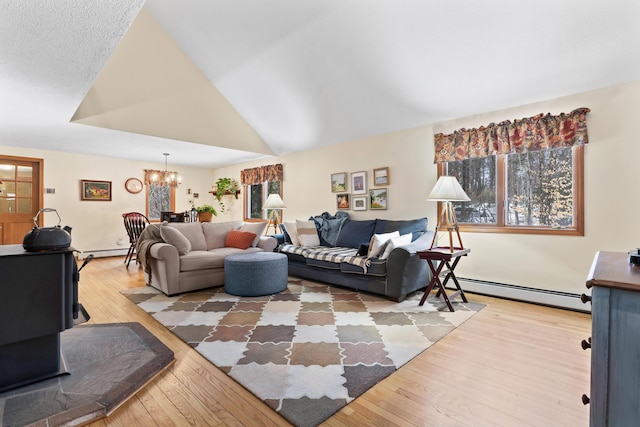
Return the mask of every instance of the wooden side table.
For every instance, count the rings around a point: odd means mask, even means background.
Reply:
[[[434,248],[417,252],[419,257],[426,260],[428,264],[433,276],[429,283],[419,304],[421,307],[434,287],[438,289],[436,296],[442,295],[450,311],[455,311],[449,299],[459,295],[464,303],[468,301],[454,273],[455,268],[462,256],[466,256],[470,253],[470,249],[454,249],[453,252],[448,248]],[[450,278],[453,280],[457,290],[450,295],[446,294],[445,287]],[[446,266],[445,276],[444,281],[441,281],[439,276],[443,273],[443,268]],[[434,261],[439,261],[438,267],[434,266]]]

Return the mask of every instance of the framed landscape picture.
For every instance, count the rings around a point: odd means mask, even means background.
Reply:
[[[378,168],[373,170],[373,185],[376,186],[385,186],[390,184],[389,173],[389,169],[388,167],[384,167],[382,168]]]
[[[367,210],[367,200],[366,196],[362,196],[360,197],[353,197],[352,200],[352,210],[357,211],[362,211]]]
[[[350,209],[350,207],[349,194],[344,193],[346,194],[339,194],[336,196],[337,208],[339,210],[346,210]]]
[[[382,188],[380,189],[371,189],[369,194],[370,196],[370,204],[369,208],[372,210],[386,210],[388,206],[388,188]]]
[[[88,201],[112,201],[111,181],[81,180],[81,200]]]
[[[367,189],[366,184],[366,172],[356,172],[351,174],[351,193],[355,195],[366,194]]]
[[[335,193],[343,192],[347,191],[347,175],[346,171],[341,173],[333,173],[331,176],[331,191]]]

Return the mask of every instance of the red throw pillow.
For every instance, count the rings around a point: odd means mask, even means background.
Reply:
[[[256,234],[251,232],[235,230],[235,229],[229,232],[226,238],[225,243],[225,247],[231,247],[241,249],[246,249],[250,247],[256,237]]]

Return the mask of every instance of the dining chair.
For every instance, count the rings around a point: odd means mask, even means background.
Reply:
[[[150,222],[146,216],[138,212],[130,212],[122,214],[125,228],[129,237],[130,245],[124,262],[129,268],[129,264],[135,252],[137,241],[141,233]],[[136,264],[138,261],[136,255]]]

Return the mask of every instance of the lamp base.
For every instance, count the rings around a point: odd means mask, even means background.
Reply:
[[[442,210],[440,218],[435,230],[431,245],[431,249],[437,248],[444,249],[448,249],[452,252],[464,249],[461,239],[457,222],[457,219],[451,202],[444,202],[445,204]],[[444,233],[445,231],[449,237],[449,247],[437,246],[438,238],[438,233]],[[455,231],[459,245],[460,246],[454,246],[454,240],[453,235]]]

